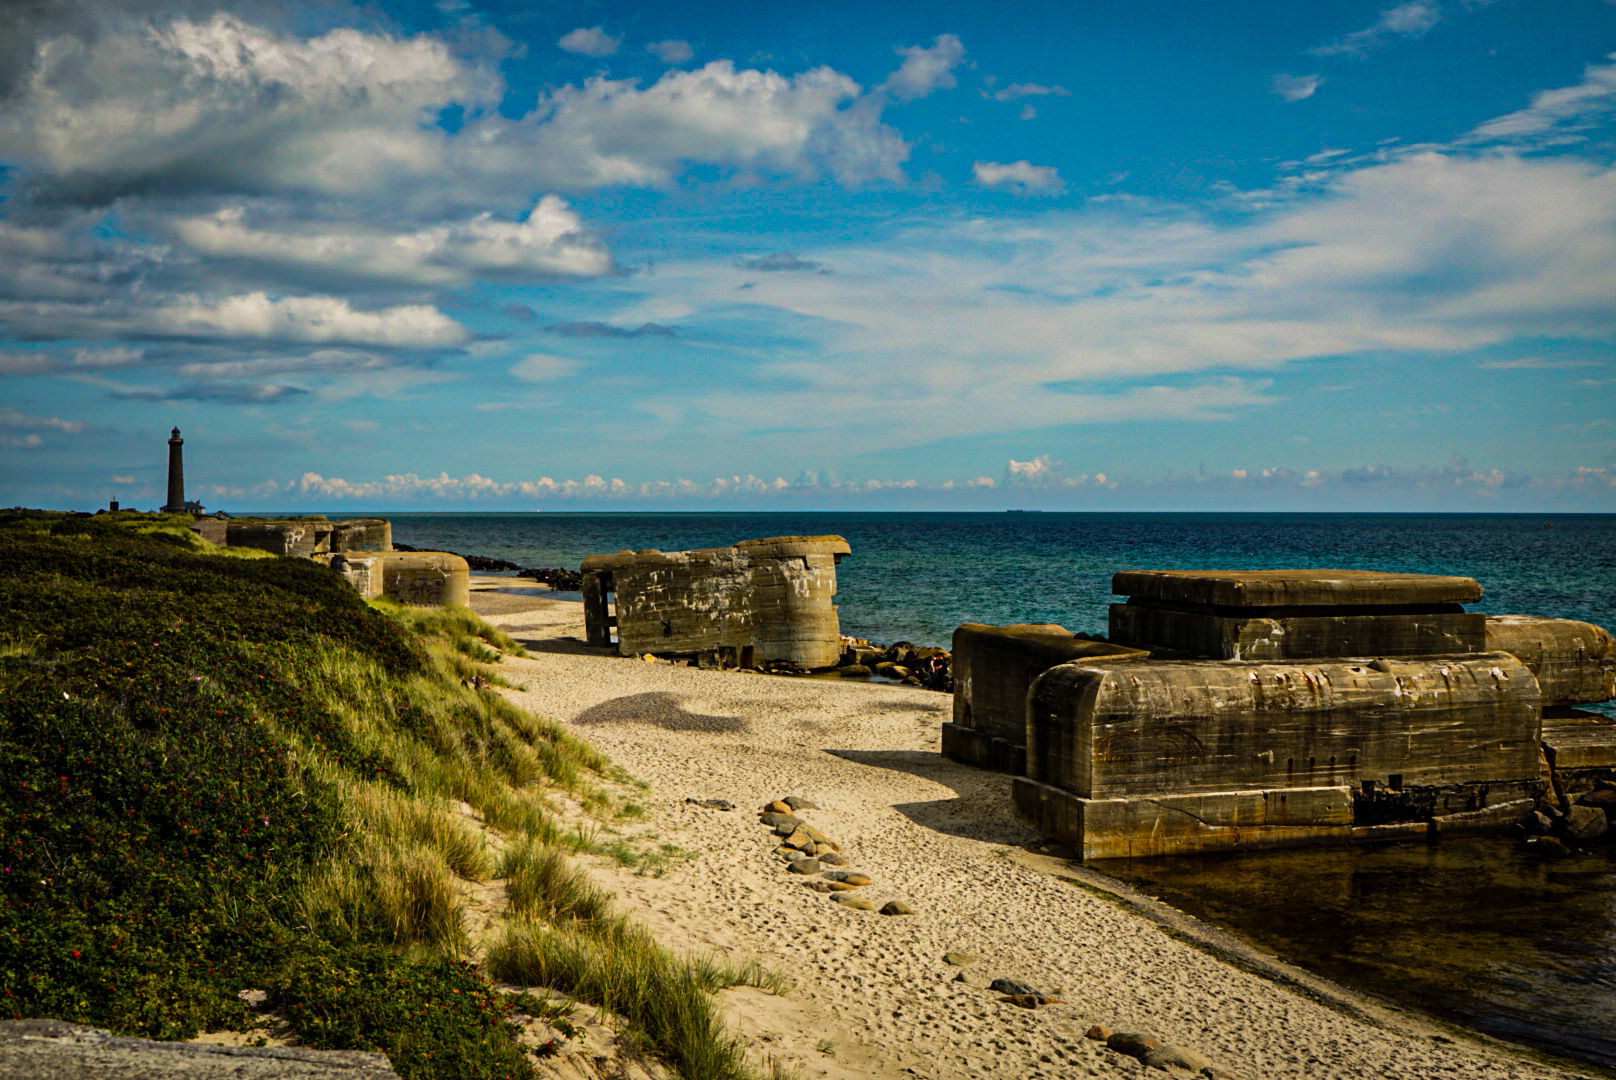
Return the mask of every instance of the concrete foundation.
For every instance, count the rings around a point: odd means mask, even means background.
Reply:
[[[810,670],[837,665],[842,651],[838,615],[832,602],[836,589],[835,567],[851,550],[841,536],[790,537],[743,541],[732,547],[668,553],[654,550],[588,557],[582,564],[586,633],[591,644],[608,645],[614,640],[620,654],[693,655],[720,666],[788,665]]]
[[[1515,615],[1487,616],[1485,623],[1486,649],[1514,654],[1533,672],[1539,683],[1544,706],[1566,706],[1599,702],[1616,697],[1616,641],[1609,632],[1593,624],[1579,621]]]
[[[416,606],[466,606],[469,602],[469,568],[464,557],[442,552],[369,552],[349,551],[333,556],[331,566],[340,573],[367,599],[387,596],[401,603]]]

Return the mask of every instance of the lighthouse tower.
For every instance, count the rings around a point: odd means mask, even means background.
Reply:
[[[185,496],[183,460],[183,440],[177,425],[172,431],[169,440],[167,503],[161,508],[163,513],[183,513],[187,511]]]

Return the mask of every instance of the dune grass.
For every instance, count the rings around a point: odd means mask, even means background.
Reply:
[[[94,517],[0,516],[0,851],[9,870],[0,877],[0,1009],[14,1016],[49,1016],[157,1038],[187,1038],[204,1028],[246,1030],[255,1022],[237,991],[267,989],[306,1046],[386,1051],[407,1080],[532,1076],[509,1016],[512,1001],[488,988],[466,928],[465,895],[493,875],[506,879],[509,910],[493,933],[485,968],[499,977],[562,989],[622,1017],[685,1078],[749,1076],[739,1047],[716,1020],[709,992],[736,982],[768,983],[764,972],[675,959],[611,910],[611,903],[568,859],[593,841],[548,812],[551,792],[587,806],[613,806],[602,785],[625,779],[602,755],[558,726],[466,684],[474,674],[490,682],[515,643],[468,612],[367,604],[335,574],[312,562],[206,546],[176,517],[122,513]]]

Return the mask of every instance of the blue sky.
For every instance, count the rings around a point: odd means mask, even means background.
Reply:
[[[156,506],[163,498],[167,429],[184,429],[191,496],[224,509],[1248,509],[1616,511],[1616,9],[1610,0],[1063,4],[505,4],[462,0],[308,3],[47,3],[0,8],[0,504]]]

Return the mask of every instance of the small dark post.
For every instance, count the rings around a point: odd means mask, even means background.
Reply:
[[[183,440],[177,425],[172,431],[169,439],[168,480],[167,502],[162,509],[164,513],[182,513],[186,512],[184,486],[183,453]]]

